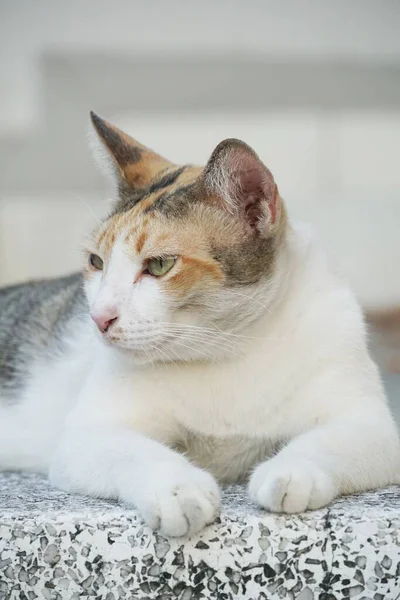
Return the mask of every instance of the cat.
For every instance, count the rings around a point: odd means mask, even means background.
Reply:
[[[272,512],[295,513],[323,507],[339,496],[399,482],[399,440],[376,367],[369,356],[362,312],[353,294],[330,271],[318,242],[308,227],[291,223],[271,172],[250,147],[240,140],[228,139],[216,146],[205,168],[174,165],[95,114],[90,113],[101,165],[115,181],[116,197],[110,214],[98,227],[88,243],[82,274],[6,287],[0,294],[0,467],[4,470],[30,470],[47,474],[51,483],[66,491],[120,500],[136,507],[146,522],[166,536],[181,536],[197,532],[215,519],[220,507],[219,483],[246,481],[252,501]]]

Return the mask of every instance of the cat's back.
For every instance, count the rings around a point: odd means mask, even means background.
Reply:
[[[85,301],[82,289],[82,278],[79,273],[60,278],[48,279],[13,285],[5,288],[0,288],[0,389],[6,390],[10,394],[22,385],[29,367],[33,362],[49,353],[53,354],[62,347],[65,331],[72,318],[77,317],[85,312]]]

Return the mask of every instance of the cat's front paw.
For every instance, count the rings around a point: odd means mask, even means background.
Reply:
[[[178,537],[198,532],[208,524],[212,523],[219,512],[220,502],[220,495],[217,483],[209,473],[189,465],[179,467],[165,465],[161,467],[149,468],[147,476],[147,480],[135,502],[147,524],[169,537]]]
[[[337,490],[330,476],[319,467],[310,461],[293,457],[282,458],[278,456],[258,466],[253,473],[249,485],[249,492],[251,497],[256,503],[273,512],[296,513],[323,507],[332,501],[337,494]]]

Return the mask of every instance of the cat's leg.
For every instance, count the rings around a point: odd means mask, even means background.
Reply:
[[[398,434],[394,423],[383,399],[371,398],[370,403],[365,396],[362,403],[353,402],[353,407],[349,397],[348,410],[327,420],[322,425],[316,425],[292,440],[273,458],[259,465],[252,474],[249,486],[250,495],[254,501],[271,511],[293,513],[325,506],[337,496],[382,487],[399,481],[400,465],[400,456]]]
[[[66,491],[106,498],[117,499],[135,506],[149,525],[168,536],[180,536],[198,531],[213,521],[218,512],[220,502],[218,485],[209,473],[192,465],[185,457],[163,444],[121,424],[123,420],[111,406],[107,412],[104,406],[102,392],[111,391],[105,386],[102,391],[98,390],[97,402],[89,407],[78,406],[69,419],[49,469],[50,482]],[[164,422],[164,415],[155,415],[154,426]]]

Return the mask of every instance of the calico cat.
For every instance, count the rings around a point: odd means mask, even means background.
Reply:
[[[10,287],[0,292],[0,468],[46,472],[54,485],[68,491],[116,499],[136,506],[149,525],[172,537],[198,531],[215,518],[219,508],[219,482],[248,481],[250,498],[269,511],[291,513],[322,507],[338,496],[399,482],[399,438],[385,399],[377,369],[368,355],[363,315],[352,293],[331,274],[319,246],[307,229],[290,223],[273,175],[249,146],[233,138],[218,144],[205,168],[174,165],[92,113],[93,129],[117,188],[114,208],[89,241],[82,274]]]

